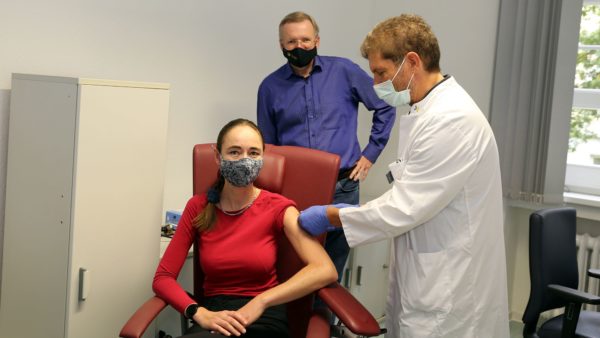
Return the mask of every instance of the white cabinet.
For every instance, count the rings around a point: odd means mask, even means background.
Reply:
[[[11,94],[8,151],[2,288],[0,302],[0,337],[99,338],[116,337],[121,327],[138,306],[152,295],[151,282],[158,260],[166,149],[169,97],[169,87],[165,84],[130,82],[14,74]]]
[[[350,291],[369,311],[377,320],[381,319],[385,316],[385,312],[389,279],[390,240],[385,240],[353,248],[346,268],[347,279],[344,284]]]

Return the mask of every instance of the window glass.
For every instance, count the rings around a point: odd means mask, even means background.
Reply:
[[[576,72],[574,84],[574,100],[571,118],[571,126],[568,163],[593,164],[592,153],[596,150],[600,152],[600,79],[600,5],[593,3],[584,3],[582,14]]]
[[[571,114],[571,124],[567,164],[566,191],[596,194],[600,194],[600,187],[595,187],[594,181],[600,182],[600,1],[584,1],[582,12],[577,62],[574,83],[574,89],[573,108]]]

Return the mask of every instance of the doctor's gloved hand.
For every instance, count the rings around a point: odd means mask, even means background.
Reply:
[[[336,228],[330,222],[327,216],[327,208],[331,206],[339,209],[347,207],[357,207],[354,205],[343,203],[334,205],[330,205],[314,206],[308,208],[300,213],[299,220],[300,227],[309,233],[314,236],[318,236],[325,232],[335,230]]]
[[[313,236],[317,236],[323,233],[334,229],[333,225],[328,220],[326,212],[328,205],[322,205],[318,206],[313,206],[306,209],[301,212],[298,219],[300,227]]]

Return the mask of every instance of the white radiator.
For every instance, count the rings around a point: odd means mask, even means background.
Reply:
[[[576,235],[578,271],[579,269],[579,285],[578,289],[595,295],[599,295],[599,279],[587,276],[587,270],[591,268],[596,269],[600,269],[600,237],[592,237],[588,234]],[[598,305],[593,305],[585,304],[583,308],[586,310],[598,311]]]
[[[591,268],[600,269],[600,237],[592,237],[588,234],[576,235],[577,257],[579,276],[579,282],[578,289],[595,295],[599,295],[599,279],[587,276],[587,270]],[[547,311],[541,314],[540,323],[562,313],[564,308]],[[596,305],[584,304],[582,310],[598,311],[598,306]]]

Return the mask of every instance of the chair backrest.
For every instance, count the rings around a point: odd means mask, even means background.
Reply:
[[[328,204],[332,202],[340,163],[339,156],[318,150],[292,146],[284,146],[266,145],[264,156],[264,165],[255,183],[260,188],[281,194],[295,201],[300,211],[312,205]],[[201,194],[207,191],[216,181],[218,168],[213,151],[214,144],[199,144],[194,147],[193,154],[193,194]],[[306,330],[314,296],[309,295],[288,304],[287,310],[291,334],[293,338],[306,337]],[[283,235],[278,241],[277,273],[279,281],[285,281],[304,266],[291,245]],[[202,297],[203,274],[200,268],[197,246],[197,241],[194,245],[194,295],[197,299]]]
[[[548,310],[565,306],[567,304],[562,299],[548,290],[548,284],[555,284],[577,289],[578,285],[578,275],[576,237],[576,212],[574,208],[565,207],[540,210],[532,213],[530,217],[529,259],[531,288],[529,301],[523,316],[523,321],[527,327],[534,328],[539,318],[540,313]]]

